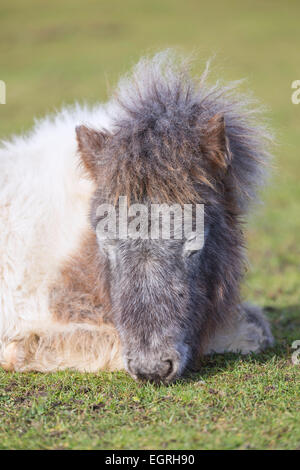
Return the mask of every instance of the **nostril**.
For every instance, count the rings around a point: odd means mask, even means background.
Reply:
[[[172,359],[160,359],[160,361],[153,361],[153,362],[148,359],[147,364],[145,360],[142,362],[127,358],[127,369],[131,376],[136,380],[138,379],[143,381],[147,381],[155,383],[164,382],[169,382],[175,377],[177,369],[177,362]]]

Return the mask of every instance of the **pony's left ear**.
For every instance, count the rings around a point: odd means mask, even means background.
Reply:
[[[104,146],[106,140],[108,136],[103,132],[94,130],[87,127],[83,125],[75,127],[78,145],[78,149],[81,155],[81,159],[86,169],[92,178],[96,180],[98,171],[97,169],[99,162],[99,155]]]
[[[221,174],[225,172],[231,160],[231,154],[229,149],[228,140],[226,136],[224,116],[220,113],[215,115],[208,121],[205,129],[201,137],[201,150],[207,163],[208,163],[214,175]]]

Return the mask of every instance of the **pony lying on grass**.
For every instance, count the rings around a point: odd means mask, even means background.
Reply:
[[[232,85],[208,87],[205,72],[198,82],[190,78],[185,62],[164,51],[150,59],[142,59],[134,69],[132,76],[121,81],[113,98],[108,104],[90,108],[77,106],[63,110],[54,117],[39,121],[28,135],[1,143],[0,158],[0,363],[6,370],[27,371],[53,371],[69,368],[85,371],[126,369],[134,378],[170,382],[195,366],[203,353],[231,351],[244,353],[257,352],[273,343],[269,326],[260,309],[240,303],[239,289],[245,268],[243,228],[243,219],[261,181],[268,154],[270,139],[266,129],[256,123],[256,110],[251,109],[246,98],[237,94]],[[129,203],[202,204],[205,208],[205,240],[202,249],[190,250],[190,239],[150,239],[136,238],[99,240],[96,235],[98,221],[97,208],[102,204],[117,204],[119,196],[126,196]]]

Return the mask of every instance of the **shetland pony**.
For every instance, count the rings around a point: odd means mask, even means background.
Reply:
[[[235,86],[207,85],[207,71],[197,80],[190,77],[187,63],[168,51],[140,61],[130,76],[122,79],[108,104],[89,107],[74,106],[37,122],[33,131],[1,143],[0,156],[0,363],[6,370],[27,371],[52,371],[69,368],[81,371],[114,370],[125,368],[135,379],[170,382],[197,365],[200,356],[207,353],[233,351],[245,354],[262,350],[273,342],[269,326],[260,309],[240,302],[239,290],[245,267],[243,221],[260,184],[269,154],[270,137],[264,126],[257,124],[257,113],[245,97],[236,93]],[[99,219],[97,207],[110,203],[117,207],[119,196],[126,196],[130,204],[205,204],[205,240],[201,249],[191,251],[188,237],[180,239],[98,239],[96,235]]]

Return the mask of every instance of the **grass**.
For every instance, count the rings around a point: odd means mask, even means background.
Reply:
[[[300,107],[291,103],[291,84],[298,76],[300,4],[296,1],[214,1],[210,2],[166,0],[86,1],[73,0],[45,2],[35,0],[2,0],[0,7],[0,78],[7,84],[7,105],[0,105],[0,137],[28,129],[32,124],[34,116],[40,116],[76,99],[90,102],[105,99],[111,86],[122,73],[144,53],[168,46],[179,46],[186,52],[196,51],[203,60],[197,63],[195,72],[202,70],[205,59],[216,53],[212,79],[219,76],[229,79],[248,77],[244,89],[250,87],[256,96],[268,106],[267,113],[278,139],[273,176],[269,186],[263,192],[264,205],[260,206],[248,225],[248,235],[250,268],[243,289],[246,298],[264,306],[270,318],[277,342],[274,348],[262,354],[242,358],[237,355],[224,355],[205,358],[200,372],[168,387],[137,384],[124,373],[81,374],[73,372],[62,372],[48,375],[7,373],[0,371],[0,448],[7,449],[134,449],[160,448],[171,449],[291,449],[300,448],[299,407],[299,366],[291,363],[292,341],[300,338],[300,224],[299,211],[300,195],[299,178],[300,172],[299,143]]]

